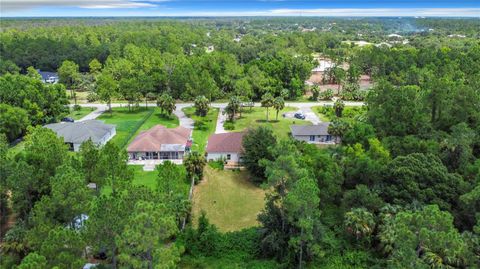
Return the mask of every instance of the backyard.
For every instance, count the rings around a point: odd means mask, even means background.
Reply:
[[[194,223],[195,223],[202,210],[205,211],[210,222],[214,224],[222,231],[234,231],[258,225],[257,216],[264,207],[264,202],[265,192],[248,181],[248,172],[244,171],[220,170],[212,168],[207,165],[204,172],[204,179],[194,188],[192,215]]]
[[[215,132],[217,116],[218,116],[218,108],[211,108],[206,116],[202,117],[195,115],[195,107],[187,107],[182,109],[186,116],[194,120],[194,127],[192,136],[193,138],[193,142],[192,149],[201,153],[205,151],[206,144],[209,136]]]
[[[276,115],[276,111],[272,108],[269,109],[269,122],[266,121],[266,108],[260,107],[255,107],[251,109],[244,109],[240,118],[236,119],[234,123],[234,129],[230,131],[241,131],[248,128],[253,128],[262,125],[271,127],[275,135],[279,138],[288,138],[290,131],[290,125],[296,124],[299,125],[311,125],[311,123],[307,121],[298,119],[291,119],[283,118],[282,113],[291,112],[299,109],[291,107],[286,107],[278,113],[278,120],[275,119]]]

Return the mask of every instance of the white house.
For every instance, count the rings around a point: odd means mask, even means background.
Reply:
[[[42,71],[39,69],[37,69],[37,71],[40,75],[42,79],[42,82],[46,83],[50,83],[54,84],[58,82],[59,81],[59,77],[57,73],[56,72],[52,72]]]
[[[116,134],[116,130],[115,125],[106,124],[101,121],[97,120],[87,120],[79,122],[64,122],[48,124],[43,127],[50,129],[56,133],[58,137],[63,137],[65,143],[69,145],[70,150],[74,151],[78,151],[82,143],[88,140],[90,140],[95,144],[100,146],[105,144]]]
[[[206,150],[207,155],[206,157],[207,161],[213,161],[221,159],[226,160],[227,164],[237,165],[241,164],[242,160],[243,147],[242,144],[243,140],[244,132],[232,132],[230,133],[226,133],[214,134],[209,137]]]
[[[299,141],[303,141],[308,143],[317,144],[335,144],[338,140],[338,138],[329,134],[328,131],[329,122],[324,122],[314,125],[293,125],[290,127],[293,138]]]

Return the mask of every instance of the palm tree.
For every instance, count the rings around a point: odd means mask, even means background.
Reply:
[[[368,211],[364,208],[355,208],[345,214],[345,219],[344,223],[348,233],[349,233],[355,236],[357,240],[361,238],[370,236],[373,232],[375,225],[373,214]]]
[[[168,93],[163,93],[162,95],[157,98],[157,106],[160,107],[162,113],[164,113],[165,112],[169,117],[176,108],[175,101]]]
[[[192,187],[195,182],[197,182],[203,178],[203,173],[204,167],[206,163],[205,157],[201,155],[197,152],[190,152],[184,160],[184,165],[186,168],[187,172],[187,176],[191,178],[192,182]]]
[[[345,105],[343,101],[340,99],[339,99],[334,103],[333,107],[335,111],[336,116],[340,118],[341,116],[342,118],[342,113],[344,109]]]
[[[342,137],[344,137],[343,136],[349,127],[347,123],[346,122],[341,120],[335,119],[329,124],[328,128],[328,132],[329,134],[334,136],[335,138],[335,143],[336,143],[340,142],[337,140]]]
[[[234,121],[236,112],[240,110],[241,103],[240,99],[236,96],[232,96],[230,99],[230,100],[225,109],[226,112],[229,117],[229,119],[230,121]]]
[[[269,107],[273,106],[274,99],[272,95],[269,93],[267,93],[262,96],[261,105],[262,107],[266,107],[267,111],[266,119],[267,123],[269,120],[268,118],[269,114],[269,110],[268,112]]]
[[[273,106],[276,111],[276,121],[278,121],[278,115],[280,110],[284,109],[285,105],[285,102],[283,97],[279,96],[280,97],[276,97],[273,102]]]
[[[203,95],[199,95],[201,96],[197,96],[194,101],[195,113],[196,115],[204,117],[206,116],[209,110],[209,100]]]

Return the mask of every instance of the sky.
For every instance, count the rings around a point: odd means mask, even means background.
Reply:
[[[414,16],[437,17],[480,17],[480,0],[402,0],[398,1],[386,0],[241,0],[237,1],[232,0],[108,0],[0,0],[0,17],[73,17],[106,16],[392,16],[397,17]]]

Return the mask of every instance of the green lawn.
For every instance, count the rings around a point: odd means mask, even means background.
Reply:
[[[152,171],[144,171],[142,165],[130,165],[131,168],[134,172],[134,177],[133,184],[137,185],[141,185],[149,187],[151,189],[155,189],[156,187],[156,180],[158,173],[156,170]]]
[[[70,109],[70,113],[66,115],[66,117],[70,117],[74,119],[74,120],[78,120],[82,118],[95,110],[97,108],[87,107],[81,107],[81,109],[79,110],[74,111],[71,107]]]
[[[321,119],[319,120],[326,121],[324,122],[330,121],[336,117],[335,112],[332,106],[315,106],[311,108],[314,113]],[[342,115],[343,118],[355,118],[356,116],[363,115],[366,113],[366,106],[345,106]]]
[[[201,153],[205,151],[206,144],[209,136],[215,132],[217,118],[218,116],[218,108],[211,108],[206,116],[202,117],[195,115],[195,107],[188,107],[181,110],[187,115],[185,116],[192,118],[194,121],[194,128],[192,136],[193,138],[193,142],[192,149]]]
[[[116,134],[112,139],[112,141],[122,148],[126,147],[129,143],[141,131],[146,130],[158,124],[162,124],[168,127],[173,127],[178,125],[178,118],[173,114],[170,119],[162,115],[157,107],[149,107],[148,109],[141,107],[131,111],[129,111],[127,107],[121,107],[117,108],[113,108],[112,116],[109,112],[103,113],[98,119],[103,121],[108,124],[116,124]]]
[[[276,111],[272,108],[269,109],[269,122],[266,122],[266,108],[259,107],[255,107],[251,109],[245,109],[243,113],[241,118],[237,119],[234,124],[234,131],[241,131],[248,128],[262,125],[271,127],[275,135],[279,138],[288,138],[290,131],[290,125],[296,124],[299,125],[312,125],[308,121],[296,119],[287,119],[282,117],[282,114],[286,112],[290,112],[298,110],[297,108],[287,107],[279,112],[278,119],[279,120],[275,120],[276,115]]]
[[[258,225],[257,216],[264,207],[264,203],[265,191],[248,181],[248,172],[244,171],[218,170],[205,165],[204,178],[194,189],[192,214],[194,222],[198,219],[201,211],[205,211],[210,222],[214,224],[222,231],[231,231],[240,230],[244,228]]]
[[[326,115],[328,114],[322,113],[322,111],[324,107],[323,105],[321,106],[315,106],[311,107],[311,109],[319,118],[322,122],[329,122],[331,120],[330,117],[331,116]]]

